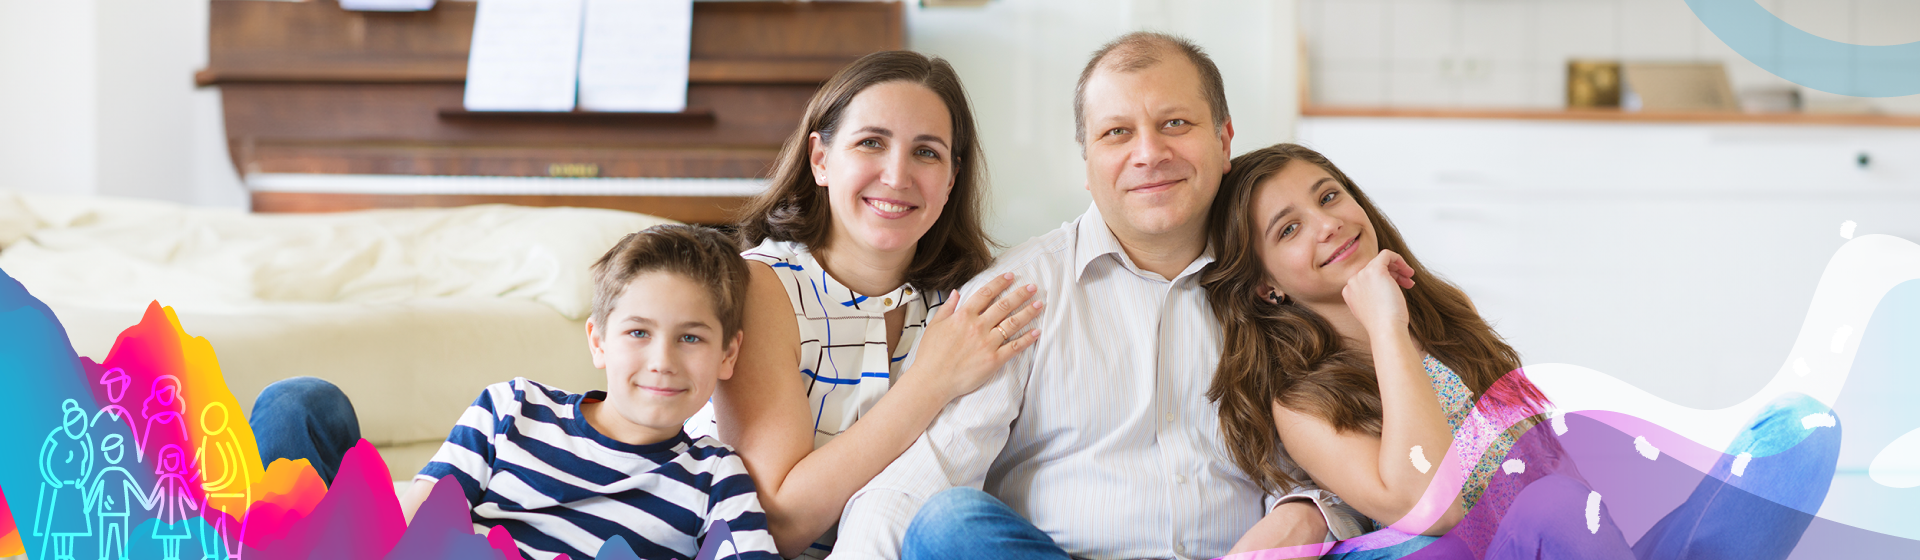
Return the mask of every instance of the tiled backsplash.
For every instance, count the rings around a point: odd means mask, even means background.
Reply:
[[[1521,107],[1552,108],[1564,106],[1566,61],[1576,58],[1622,59],[1629,61],[1723,61],[1735,92],[1798,87],[1769,73],[1733,52],[1699,21],[1684,0],[1300,0],[1301,22],[1308,50],[1313,104],[1406,107]],[[1794,26],[1822,37],[1859,44],[1901,44],[1920,40],[1920,0],[1757,0],[1763,6]],[[1869,106],[1890,113],[1920,113],[1920,96],[1866,100],[1840,98],[1819,92],[1803,91],[1809,107]]]

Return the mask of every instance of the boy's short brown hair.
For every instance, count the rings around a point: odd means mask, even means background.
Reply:
[[[721,324],[724,345],[731,344],[743,321],[748,269],[736,246],[729,236],[709,227],[675,224],[653,226],[625,236],[591,267],[595,288],[590,320],[605,336],[605,321],[628,285],[641,273],[668,272],[680,275],[706,288]]]

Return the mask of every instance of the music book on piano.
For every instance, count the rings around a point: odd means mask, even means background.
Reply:
[[[590,111],[655,112],[682,112],[686,107],[692,19],[692,0],[586,0],[584,33],[579,72],[579,108]]]
[[[574,109],[580,56],[584,0],[482,0],[477,7],[468,62],[463,105],[469,111],[570,111]]]

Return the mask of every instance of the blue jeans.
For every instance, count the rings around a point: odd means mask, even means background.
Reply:
[[[905,533],[901,556],[903,560],[972,559],[984,558],[1069,560],[1070,556],[1047,535],[996,498],[980,490],[962,487],[940,492],[927,502],[914,517]]]
[[[1784,559],[1791,553],[1824,500],[1834,474],[1841,438],[1838,418],[1831,427],[1807,427],[1802,420],[1816,414],[1833,414],[1824,404],[1796,392],[1776,399],[1754,417],[1682,504],[1664,515],[1630,548],[1609,514],[1602,513],[1599,530],[1589,530],[1579,508],[1567,506],[1580,503],[1591,490],[1578,479],[1553,474],[1535,481],[1519,493],[1503,517],[1484,558],[1639,559]],[[1450,542],[1450,537],[1415,537],[1399,546],[1333,555],[1340,560],[1379,560],[1403,558],[1470,558],[1465,548]],[[1750,455],[1741,475],[1732,475],[1732,467],[1741,453]]]
[[[359,425],[351,403],[343,392],[331,383],[314,377],[296,377],[276,382],[263,389],[253,406],[249,419],[264,465],[270,465],[274,459],[307,459],[322,479],[330,485],[346,452],[361,439]]]
[[[1637,559],[1748,559],[1785,558],[1791,553],[1825,499],[1834,475],[1841,441],[1841,422],[1825,405],[1805,395],[1792,392],[1771,402],[1738,436],[1687,500],[1653,526],[1632,548]],[[1834,416],[1832,427],[1807,427],[1802,420],[1819,413]],[[1731,475],[1732,466],[1742,452],[1751,456],[1740,476]]]

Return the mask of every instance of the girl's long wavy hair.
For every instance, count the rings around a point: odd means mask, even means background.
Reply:
[[[802,243],[815,251],[826,249],[833,219],[825,188],[815,184],[810,164],[810,135],[818,132],[823,143],[831,143],[838,131],[846,108],[859,93],[882,83],[905,82],[924,86],[940,97],[949,113],[953,132],[951,156],[956,175],[942,214],[918,242],[904,279],[926,293],[935,294],[958,288],[992,263],[991,241],[980,224],[985,195],[985,165],[968,99],[955,70],[943,59],[909,51],[885,51],[867,55],[836,73],[813,95],[796,131],[788,138],[775,162],[768,190],[750,200],[737,221],[738,241],[747,249],[769,239]]]
[[[1412,338],[1427,352],[1449,366],[1482,402],[1543,408],[1547,398],[1523,378],[1500,384],[1493,395],[1486,394],[1503,375],[1520,369],[1520,355],[1478,315],[1463,291],[1425,269],[1394,227],[1352,180],[1321,154],[1298,144],[1282,143],[1235,157],[1210,210],[1210,241],[1218,256],[1201,276],[1211,308],[1223,323],[1223,354],[1207,396],[1218,405],[1223,436],[1237,466],[1268,491],[1279,491],[1299,484],[1279,467],[1280,450],[1272,409],[1275,404],[1325,420],[1338,431],[1380,435],[1382,414],[1379,388],[1370,356],[1362,349],[1349,348],[1342,336],[1323,318],[1299,303],[1274,303],[1255,294],[1267,276],[1257,250],[1261,238],[1253,212],[1254,196],[1259,185],[1295,161],[1318,166],[1338,181],[1365,212],[1382,250],[1398,252],[1415,271],[1415,286],[1405,292]]]

